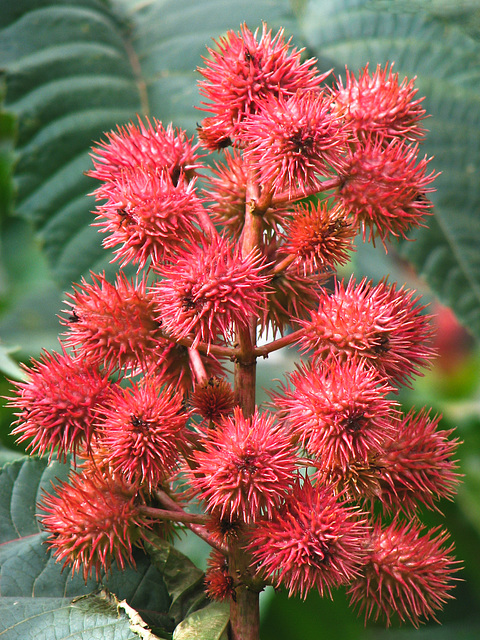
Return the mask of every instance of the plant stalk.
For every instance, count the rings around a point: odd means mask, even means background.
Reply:
[[[228,558],[230,574],[238,585],[235,590],[236,597],[230,602],[230,640],[259,640],[260,619],[259,612],[259,593],[255,590],[248,587],[248,583],[251,578],[250,573],[250,557],[243,548],[242,540],[230,545]],[[253,315],[248,320],[247,327],[239,327],[237,331],[238,348],[236,353],[234,377],[234,386],[236,402],[241,408],[245,417],[253,416],[256,406],[256,335],[258,318]],[[241,239],[241,247],[242,255],[246,256],[254,249],[262,250],[263,220],[261,213],[256,207],[259,197],[259,189],[252,176],[247,185],[245,221]]]

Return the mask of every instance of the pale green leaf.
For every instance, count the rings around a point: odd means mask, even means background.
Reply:
[[[97,596],[93,596],[72,602],[70,599],[58,598],[0,598],[0,638],[8,640],[76,640],[138,640],[138,635],[131,630],[128,618],[119,612],[116,606]]]
[[[227,627],[229,619],[229,607],[228,603],[212,603],[206,607],[193,613],[183,620],[176,628],[173,635],[173,640],[227,640]]]
[[[25,373],[11,357],[10,354],[16,351],[16,348],[8,348],[4,345],[0,344],[0,371],[7,376],[16,380],[24,380],[25,377]]]

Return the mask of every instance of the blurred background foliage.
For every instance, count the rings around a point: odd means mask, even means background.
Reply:
[[[112,275],[117,267],[101,247],[101,236],[91,227],[93,182],[83,174],[90,168],[89,147],[107,131],[143,113],[193,132],[202,115],[192,107],[199,104],[196,69],[212,40],[245,22],[253,31],[265,20],[274,32],[283,26],[295,45],[306,47],[306,55],[317,57],[320,70],[333,69],[336,75],[344,75],[345,65],[355,73],[361,66],[393,63],[401,78],[417,76],[416,84],[430,118],[425,122],[430,131],[421,152],[435,157],[434,166],[440,173],[433,198],[436,213],[409,240],[390,247],[388,252],[360,244],[346,272],[378,280],[385,276],[419,290],[437,315],[439,359],[433,369],[400,396],[405,407],[429,405],[444,416],[442,428],[455,427],[462,442],[459,454],[464,481],[455,502],[442,505],[442,514],[423,513],[427,524],[447,526],[465,566],[453,600],[438,617],[443,626],[428,624],[419,631],[403,628],[386,630],[379,624],[364,625],[348,607],[341,591],[332,603],[313,594],[303,603],[269,591],[263,596],[263,640],[312,639],[415,640],[480,638],[480,356],[477,342],[480,332],[480,9],[479,0],[255,0],[16,0],[0,0],[0,97],[4,100],[0,114],[0,349],[0,395],[8,394],[8,379],[22,375],[17,363],[39,355],[42,349],[58,349],[58,318],[65,292],[91,269]],[[295,354],[292,350],[259,364],[259,394],[294,363]],[[9,433],[12,414],[7,408],[0,409],[0,464],[18,455]],[[185,546],[202,565],[205,550],[188,540]]]

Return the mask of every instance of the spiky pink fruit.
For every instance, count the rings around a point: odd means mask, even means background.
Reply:
[[[386,65],[384,69],[379,64],[374,72],[370,73],[368,63],[365,68],[359,72],[358,81],[352,72],[346,69],[346,85],[339,79],[333,93],[335,111],[342,115],[346,122],[355,134],[378,132],[388,137],[401,136],[413,140],[423,137],[424,129],[420,126],[420,122],[425,116],[425,111],[421,105],[424,98],[416,98],[417,90],[414,86],[416,77],[410,80],[405,78],[399,83],[399,74],[393,72],[393,65]]]
[[[248,548],[257,564],[257,570],[277,587],[284,584],[290,595],[297,594],[304,598],[312,588],[317,588],[321,595],[327,593],[331,598],[331,589],[347,583],[358,574],[363,561],[368,534],[368,528],[365,518],[352,507],[338,499],[327,486],[313,486],[306,480],[303,485],[297,484],[286,502],[270,519],[259,522],[251,532]]]
[[[192,337],[194,348],[200,341],[209,345],[217,339],[224,341],[232,340],[237,325],[244,328],[248,325],[249,316],[258,314],[265,302],[266,286],[270,278],[262,274],[263,258],[258,251],[253,251],[246,256],[242,256],[239,246],[233,246],[226,238],[217,238],[208,244],[204,243],[194,246],[190,250],[184,249],[173,264],[158,267],[159,281],[151,290],[158,306],[158,319],[165,331],[178,339]]]
[[[113,482],[98,474],[85,473],[79,474],[75,473],[68,482],[60,482],[56,487],[56,494],[45,494],[40,504],[41,511],[40,518],[44,529],[50,533],[48,541],[58,563],[63,561],[63,566],[72,565],[72,572],[81,572],[86,582],[92,572],[99,580],[103,572],[108,573],[111,569],[114,560],[121,570],[128,565],[136,566],[133,556],[133,545],[141,542],[143,528],[150,526],[138,509],[136,495],[118,478]]]
[[[448,439],[453,430],[440,430],[438,427],[441,416],[430,416],[430,412],[424,409],[417,413],[412,409],[399,422],[395,439],[386,443],[384,452],[381,457],[382,471],[380,478],[380,484],[382,488],[381,501],[388,511],[401,509],[410,516],[422,504],[431,509],[437,508],[436,503],[441,498],[451,499],[456,492],[460,477],[455,459],[456,451],[459,443],[458,439]]]
[[[64,343],[110,370],[123,369],[135,370],[157,360],[167,343],[162,337],[159,323],[155,320],[156,310],[155,303],[147,290],[145,277],[131,283],[122,272],[117,277],[115,284],[110,284],[103,275],[91,274],[92,284],[82,281],[68,297],[67,303],[70,307],[63,322],[70,329],[65,335]]]
[[[258,171],[260,183],[277,193],[287,192],[290,197],[299,197],[307,192],[321,187],[321,178],[343,167],[346,137],[339,119],[330,112],[330,101],[324,94],[317,92],[299,92],[290,98],[269,98],[262,106],[262,110],[248,119],[244,126],[244,138],[247,142],[245,149],[245,159]]]
[[[210,377],[206,382],[196,385],[193,393],[190,399],[190,403],[194,412],[199,414],[206,420],[215,422],[219,420],[223,417],[231,414],[233,410],[235,402],[234,393],[230,384],[224,379],[214,377]]]
[[[224,601],[235,596],[234,587],[234,579],[230,574],[228,560],[225,555],[214,549],[207,560],[207,570],[205,574],[205,580],[206,592],[210,598],[216,601]]]
[[[425,532],[425,527],[413,520],[406,524],[396,519],[383,530],[378,520],[374,527],[362,575],[356,578],[348,590],[351,600],[351,604],[358,607],[360,612],[365,610],[365,620],[372,618],[376,620],[380,617],[385,618],[388,627],[395,616],[402,622],[409,620],[415,627],[419,626],[422,618],[435,618],[435,612],[441,608],[447,599],[452,598],[451,591],[453,587],[454,575],[459,569],[459,563],[450,555],[454,545],[445,546],[448,540],[447,532],[436,529]]]
[[[198,69],[205,79],[199,83],[200,92],[208,101],[202,104],[206,110],[215,114],[215,121],[225,124],[223,136],[234,140],[239,130],[238,125],[250,115],[262,109],[265,99],[269,96],[287,96],[295,94],[297,90],[315,89],[330,72],[318,76],[312,59],[301,63],[301,50],[290,49],[290,41],[285,42],[283,28],[272,38],[271,30],[264,23],[260,39],[256,30],[253,34],[244,23],[239,34],[229,30],[225,37],[219,39],[215,49],[208,49],[211,58],[204,58],[206,67]]]
[[[422,313],[426,308],[419,304],[420,297],[412,290],[382,281],[376,285],[364,279],[357,285],[353,276],[346,285],[337,281],[334,294],[323,294],[317,311],[312,312],[310,320],[301,322],[306,333],[298,340],[304,351],[313,350],[315,357],[324,358],[334,355],[346,359],[356,354],[362,357],[383,376],[398,384],[408,384],[411,378],[421,373],[421,367],[427,366],[434,356],[431,346],[432,329],[429,316]]]
[[[121,174],[114,183],[108,183],[96,192],[98,199],[106,198],[106,202],[97,207],[97,216],[93,226],[97,226],[102,233],[108,234],[103,243],[104,248],[114,248],[114,254],[122,266],[131,263],[138,265],[139,270],[146,265],[149,260],[158,263],[171,256],[187,242],[196,242],[202,236],[196,224],[203,214],[203,206],[195,191],[195,180],[187,183],[182,178],[175,183],[168,172],[160,170],[153,170],[140,164]]]
[[[300,441],[322,470],[332,470],[338,467],[347,472],[351,464],[367,464],[370,457],[384,450],[385,443],[395,437],[395,411],[397,403],[388,398],[393,388],[380,378],[373,368],[365,368],[365,362],[360,359],[354,358],[346,362],[333,359],[326,363],[297,365],[297,370],[288,375],[290,384],[272,395],[272,404],[282,412],[283,421],[294,437]]]
[[[291,218],[284,221],[284,234],[285,242],[281,249],[283,253],[295,255],[294,263],[304,275],[317,270],[325,271],[329,267],[344,264],[348,261],[353,250],[354,227],[348,223],[342,210],[338,207],[332,209],[327,203],[316,203],[298,204],[293,209],[293,214]]]
[[[202,449],[194,452],[195,467],[189,474],[193,490],[205,503],[207,510],[218,514],[220,518],[226,518],[232,520],[240,519],[246,522],[256,521],[262,514],[271,515],[274,509],[281,503],[294,481],[297,461],[296,449],[291,443],[289,434],[275,424],[272,415],[255,413],[251,418],[245,418],[240,409],[236,407],[233,417],[224,418],[215,430],[210,430],[202,442]]]
[[[107,377],[98,372],[92,362],[81,357],[73,358],[64,351],[60,353],[45,351],[39,360],[32,359],[30,368],[22,365],[27,375],[27,382],[16,382],[15,397],[10,399],[9,406],[19,409],[17,426],[13,429],[12,434],[18,436],[18,442],[30,441],[28,448],[42,456],[48,453],[51,458],[55,450],[58,458],[64,460],[69,453],[76,454],[81,446],[88,449],[95,430],[95,423],[102,411],[110,384]]]
[[[162,123],[154,118],[152,122],[146,118],[146,124],[139,118],[138,126],[132,122],[106,134],[106,140],[100,143],[92,149],[92,157],[95,168],[89,172],[90,176],[106,183],[117,182],[125,172],[130,173],[131,169],[142,166],[154,172],[158,170],[166,170],[172,178],[173,183],[177,182],[181,174],[188,179],[192,178],[195,171],[200,167],[198,151],[198,144],[193,144],[193,138],[188,138],[184,130],[174,129],[171,123],[165,128]]]
[[[127,388],[116,387],[106,403],[103,420],[98,425],[102,444],[113,473],[122,475],[128,482],[139,486],[144,485],[150,491],[169,476],[178,464],[181,446],[185,436],[185,429],[188,415],[183,409],[183,396],[172,387],[164,387],[162,378],[146,377],[139,383],[133,383]]]
[[[225,154],[223,163],[216,163],[211,173],[207,178],[207,189],[204,197],[211,203],[209,208],[212,218],[216,224],[221,225],[234,239],[238,240],[244,227],[247,204],[247,187],[251,168],[240,153],[235,148],[231,153]],[[270,236],[277,232],[287,212],[280,207],[267,208],[262,217],[265,230]]]
[[[378,236],[386,248],[386,240],[395,237],[405,237],[409,229],[423,225],[423,217],[431,212],[433,206],[426,196],[434,190],[429,186],[438,174],[433,171],[427,174],[428,164],[432,158],[425,157],[417,162],[418,152],[418,145],[407,145],[400,140],[385,141],[382,137],[364,138],[350,147],[345,167],[340,173],[341,184],[338,190],[338,199],[346,214],[352,217],[355,224],[361,229],[364,241],[368,233],[368,241],[373,241]]]

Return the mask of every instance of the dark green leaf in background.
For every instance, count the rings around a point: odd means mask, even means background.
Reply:
[[[131,118],[141,110],[139,91],[126,46],[127,23],[120,23],[104,3],[87,0],[76,2],[42,2],[22,0],[8,11],[2,11],[1,64],[6,70],[6,108],[16,116],[18,125],[17,160],[15,175],[17,198],[16,214],[34,222],[59,282],[64,286],[81,273],[105,260],[96,232],[90,226],[93,201],[85,195],[92,190],[92,181],[83,174],[90,166],[88,151],[93,140],[99,139],[102,133]]]
[[[191,562],[171,545],[155,536],[149,535],[151,543],[147,549],[154,567],[160,571],[171,598],[169,613],[179,623],[190,612],[203,606],[208,602],[204,592],[203,573]]]
[[[228,640],[227,629],[229,618],[229,607],[228,603],[220,603],[216,602],[211,604],[204,608],[191,614],[177,626],[173,635],[173,640]]]

